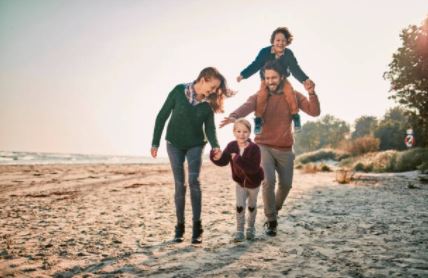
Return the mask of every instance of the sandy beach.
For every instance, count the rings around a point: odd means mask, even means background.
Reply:
[[[195,277],[428,277],[428,184],[420,183],[415,172],[399,174],[357,174],[351,184],[337,184],[334,173],[305,174],[296,170],[293,188],[279,219],[278,237],[266,237],[263,232],[263,203],[260,193],[256,226],[258,239],[241,243],[231,242],[235,229],[234,188],[228,167],[219,168],[206,161],[201,176],[203,199],[202,221],[205,230],[202,245],[190,245],[191,229],[191,206],[188,197],[186,205],[186,227],[185,242],[178,244],[171,243],[175,221],[173,180],[169,165],[42,165],[0,166],[0,277]]]

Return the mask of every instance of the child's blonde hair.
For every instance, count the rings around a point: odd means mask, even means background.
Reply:
[[[244,118],[240,118],[236,120],[235,119],[233,130],[235,130],[237,124],[241,124],[245,126],[249,131],[251,134],[251,125],[249,121]]]

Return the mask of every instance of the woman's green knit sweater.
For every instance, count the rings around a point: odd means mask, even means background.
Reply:
[[[169,94],[157,116],[155,124],[152,143],[152,147],[159,147],[160,139],[167,119],[171,116],[167,127],[166,140],[178,148],[183,149],[187,149],[196,146],[204,145],[208,140],[212,148],[218,148],[219,146],[216,135],[216,129],[214,119],[214,113],[208,102],[202,102],[194,106],[190,104],[184,92],[185,88],[185,84],[179,84]]]

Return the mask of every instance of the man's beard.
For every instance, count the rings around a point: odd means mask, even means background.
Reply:
[[[272,94],[275,94],[282,90],[284,84],[284,80],[281,80],[275,88],[276,89],[271,90],[269,85],[268,87],[267,85],[268,92]]]

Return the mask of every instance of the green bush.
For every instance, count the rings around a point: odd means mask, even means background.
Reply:
[[[296,163],[306,164],[308,163],[315,162],[323,160],[329,160],[340,161],[348,157],[351,157],[349,153],[337,150],[327,148],[325,149],[321,149],[317,151],[310,152],[299,155],[296,159]]]
[[[419,167],[427,163],[428,163],[428,148],[415,148],[405,151],[401,152],[398,154],[396,163],[395,168],[394,166],[396,172],[399,172],[415,170]]]

